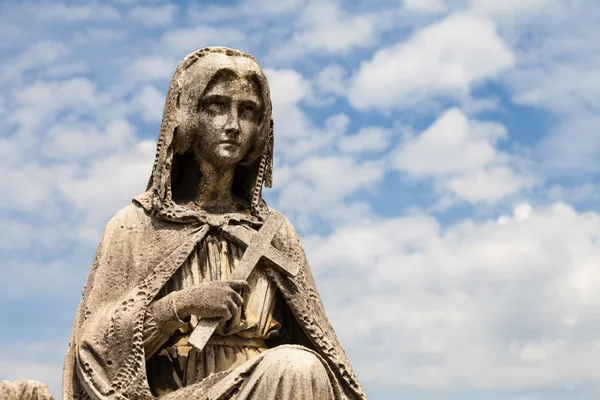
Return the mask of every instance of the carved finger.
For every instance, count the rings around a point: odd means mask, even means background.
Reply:
[[[234,280],[232,281],[228,281],[230,287],[234,290],[238,292],[246,290],[249,290],[249,284],[244,280]]]
[[[239,309],[243,304],[243,299],[241,295],[236,292],[234,292],[231,298]]]
[[[227,321],[227,320],[231,319],[232,315],[232,314],[228,307],[227,306],[223,306],[223,308],[222,315],[223,319]]]
[[[231,299],[229,299],[227,303],[227,308],[231,315],[233,315],[237,312],[238,308],[238,307],[235,302]]]

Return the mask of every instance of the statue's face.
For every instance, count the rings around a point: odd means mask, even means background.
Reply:
[[[218,166],[234,165],[240,162],[252,146],[258,132],[262,107],[260,98],[255,84],[244,78],[232,77],[220,80],[209,89],[199,103],[198,112],[199,131],[194,147],[195,156],[205,162]]]

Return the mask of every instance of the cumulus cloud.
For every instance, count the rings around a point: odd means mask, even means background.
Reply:
[[[349,92],[349,100],[354,107],[361,109],[373,109],[386,110],[407,108],[432,99],[462,96],[469,93],[473,85],[497,77],[501,72],[514,65],[514,55],[496,31],[495,25],[489,20],[470,14],[454,14],[439,22],[434,23],[417,32],[408,39],[393,46],[378,50],[371,59],[362,63],[360,68],[353,76]]]
[[[52,338],[44,338],[40,337],[30,341],[20,340],[9,345],[4,344],[0,349],[0,374],[4,379],[12,381],[23,379],[35,380],[47,384],[51,392],[55,398],[60,398],[61,388],[61,375],[56,373],[62,369],[62,359],[66,353],[68,337]]]
[[[95,110],[102,102],[95,84],[86,78],[72,78],[62,81],[37,81],[22,88],[14,94],[14,100],[17,108],[11,114],[8,121],[18,125],[18,134],[28,136],[38,131],[43,124],[53,121],[60,112],[72,109],[79,113],[83,113]]]
[[[392,134],[391,130],[375,126],[360,129],[356,134],[347,135],[339,139],[339,149],[343,152],[355,153],[356,152],[380,152],[387,149]]]
[[[147,6],[137,6],[130,9],[129,13],[130,17],[144,25],[151,26],[166,26],[172,23],[178,10],[178,6],[171,4],[165,4],[153,7]]]
[[[447,7],[446,0],[403,0],[405,8],[410,11],[434,13],[445,11]]]
[[[346,156],[323,156],[321,157],[308,157],[291,168],[285,181],[280,186],[277,201],[277,207],[293,216],[298,216],[304,224],[310,224],[309,218],[315,214],[322,217],[327,215],[331,209],[342,206],[347,198],[358,190],[375,186],[382,178],[385,170],[383,163],[376,161],[360,161],[354,158]]]
[[[331,94],[339,96],[344,96],[347,91],[347,75],[348,73],[345,68],[337,64],[330,64],[320,70],[314,79],[315,87],[317,91],[326,95]]]
[[[301,103],[311,97],[313,90],[311,82],[296,71],[291,69],[272,69],[268,68],[264,71],[269,81],[273,106],[273,117],[277,134],[277,140],[282,140],[299,138],[307,134],[310,130],[311,123],[300,107]],[[281,146],[277,150],[284,150]]]
[[[347,199],[359,190],[371,188],[384,177],[387,163],[383,160],[372,160],[362,157],[367,154],[381,152],[388,146],[391,134],[388,130],[375,126],[364,127],[354,134],[348,134],[348,127],[351,121],[346,114],[338,114],[329,116],[320,127],[307,116],[302,106],[309,102],[315,94],[313,83],[294,70],[288,69],[266,69],[265,71],[270,83],[273,106],[276,137],[275,206],[284,211],[301,223],[302,227],[308,229],[317,217],[338,221],[365,211],[364,204],[346,203]]]
[[[116,210],[129,203],[132,196],[143,191],[150,172],[154,150],[154,141],[141,141],[128,118],[135,109],[123,98],[114,97],[109,90],[86,79],[77,77],[63,80],[36,81],[13,92],[7,107],[7,116],[0,141],[0,168],[4,171],[0,180],[2,225],[7,228],[2,248],[5,276],[2,292],[5,297],[23,296],[35,294],[49,296],[65,290],[76,291],[86,270],[81,270],[81,253],[86,249],[93,248],[103,225]],[[148,100],[148,90],[141,93]],[[138,112],[150,112],[141,108]]]
[[[538,154],[548,174],[554,175],[589,176],[599,171],[600,144],[598,132],[600,105],[600,100],[597,95],[600,88],[596,73],[600,67],[600,58],[596,56],[600,50],[600,46],[594,38],[597,34],[597,21],[600,16],[600,6],[596,4],[571,3],[556,1],[551,1],[539,11],[537,17],[524,27],[512,28],[521,36],[530,38],[519,42],[516,50],[519,60],[517,67],[507,75],[507,82],[513,93],[513,101],[527,107],[535,107],[552,113],[558,122],[554,127],[550,135],[546,135],[541,141]],[[540,33],[544,26],[553,26],[550,30]]]
[[[177,62],[174,58],[172,58],[161,56],[149,56],[145,57],[141,57],[135,60],[128,68],[128,73],[131,78],[136,81],[152,81],[169,79],[174,73]]]
[[[337,1],[326,0],[328,1],[310,1],[304,10],[298,23],[298,27],[293,34],[290,42],[286,44],[286,48],[282,49],[285,56],[289,54],[301,54],[305,52],[326,52],[343,53],[354,48],[372,45],[381,31],[389,22],[384,16],[376,13],[356,14],[351,14],[345,11]]]
[[[14,83],[21,80],[23,74],[29,71],[52,66],[69,52],[68,48],[63,44],[56,41],[44,39],[33,44],[23,51],[20,55],[6,63],[1,76],[1,80],[7,83]]]
[[[561,387],[580,384],[600,378],[592,364],[599,354],[597,305],[600,279],[596,266],[600,258],[597,240],[600,234],[600,216],[596,213],[578,213],[566,204],[558,203],[536,209],[527,204],[518,205],[511,214],[483,221],[465,220],[446,227],[427,215],[389,219],[365,218],[360,222],[355,221],[327,236],[312,236],[304,241],[330,316],[344,343],[348,345],[359,375],[367,383],[443,389],[462,387],[497,390]]]
[[[136,95],[132,101],[132,108],[140,112],[144,121],[149,122],[161,122],[166,94],[161,92],[152,85],[147,85],[142,88],[140,92]]]
[[[68,5],[58,2],[40,2],[35,5],[31,4],[28,6],[30,14],[40,21],[55,21],[67,23],[79,22],[93,20],[110,21],[119,20],[121,16],[120,12],[115,8],[111,6],[94,3],[87,5]]]
[[[450,109],[443,113],[434,123],[418,136],[407,136],[395,154],[393,160],[394,167],[412,177],[419,179],[432,179],[442,195],[449,195],[471,203],[494,202],[533,185],[532,177],[515,169],[515,160],[510,154],[497,150],[496,142],[507,137],[506,128],[498,123],[471,120],[458,109]]]
[[[525,21],[539,13],[547,7],[558,3],[556,0],[468,0],[468,5],[473,12],[487,17],[505,24],[512,24]]]
[[[206,25],[201,25],[191,28],[177,29],[166,32],[161,39],[163,46],[163,50],[168,54],[176,54],[177,56],[186,55],[201,48],[211,46],[224,46],[236,48],[247,48],[249,43],[247,38],[242,31],[232,27],[225,27],[219,28]]]

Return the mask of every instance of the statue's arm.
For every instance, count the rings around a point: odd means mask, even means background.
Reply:
[[[169,338],[176,330],[185,326],[186,322],[182,321],[177,314],[176,307],[172,294],[152,302],[147,309],[144,324],[144,346],[146,359],[150,358]]]
[[[115,381],[120,366],[130,362],[125,360],[137,343],[144,344],[133,351],[138,354],[145,351],[147,358],[169,338],[169,330],[178,329],[169,320],[166,305],[155,301],[147,305],[139,293],[139,284],[148,271],[137,271],[136,268],[152,269],[141,264],[140,260],[135,257],[143,251],[139,245],[145,238],[144,231],[127,228],[140,225],[139,216],[131,211],[127,214],[119,212],[107,225],[97,249],[95,258],[87,280],[81,305],[81,317],[74,332],[73,341],[77,373],[86,384],[87,391],[110,390],[109,385]],[[140,335],[142,340],[135,339]]]

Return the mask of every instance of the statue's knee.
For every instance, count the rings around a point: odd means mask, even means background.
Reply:
[[[281,348],[271,350],[270,354],[266,356],[264,361],[268,363],[270,367],[276,368],[281,371],[285,371],[285,374],[300,374],[305,376],[316,374],[321,376],[326,373],[321,361],[315,354],[309,351],[298,348],[293,348],[283,347]]]

